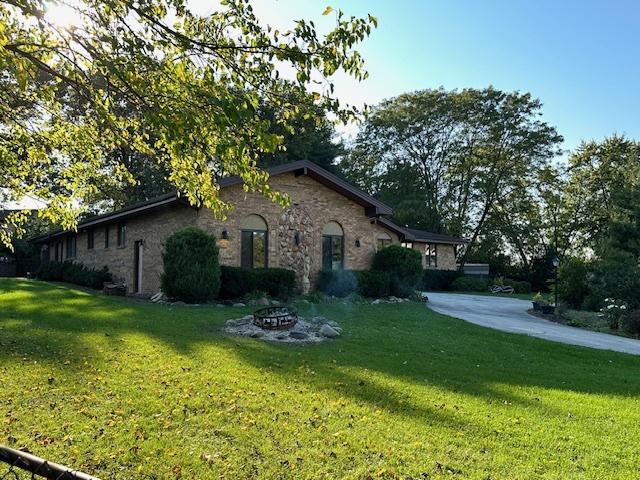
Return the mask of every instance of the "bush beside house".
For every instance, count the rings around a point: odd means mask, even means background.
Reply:
[[[60,262],[51,261],[42,264],[37,274],[38,279],[49,281],[61,281],[96,289],[102,289],[104,283],[112,281],[112,276],[106,266],[101,269],[93,269],[79,263],[70,261]]]
[[[294,293],[296,284],[295,273],[291,270],[280,268],[255,268],[257,269],[235,267],[221,266],[221,286],[219,294],[219,299],[236,299],[257,291],[266,292],[269,296],[286,300]]]
[[[162,291],[170,298],[190,302],[206,301],[215,298],[218,294],[220,286],[220,268],[218,260],[218,248],[214,237],[201,229],[193,226],[189,226],[175,233],[167,238],[162,256],[164,268],[161,278]]]
[[[390,294],[399,297],[408,297],[413,294],[423,272],[422,265],[422,259],[420,253],[415,250],[396,245],[392,245],[378,251],[375,256],[372,265],[372,270],[385,273],[389,276],[389,286]]]

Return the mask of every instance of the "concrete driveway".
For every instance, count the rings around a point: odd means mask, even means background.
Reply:
[[[470,322],[479,325],[508,332],[524,334],[562,343],[640,355],[640,341],[622,337],[580,329],[559,324],[530,315],[526,311],[531,308],[531,302],[513,298],[459,294],[428,292],[428,306],[434,311]]]

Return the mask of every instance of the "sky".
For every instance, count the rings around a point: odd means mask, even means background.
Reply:
[[[255,12],[267,23],[280,28],[291,26],[293,18],[313,19],[323,32],[335,21],[332,16],[322,17],[326,5],[341,9],[348,15],[363,16],[370,13],[379,19],[379,27],[358,48],[365,59],[370,78],[361,84],[343,76],[335,79],[337,94],[341,99],[357,105],[364,103],[372,104],[405,92],[430,88],[460,89],[467,87],[481,88],[491,85],[501,90],[528,92],[542,101],[545,120],[556,127],[565,138],[564,149],[572,150],[583,140],[600,139],[618,132],[640,140],[640,1],[634,0],[502,0],[253,0]],[[207,0],[191,0],[197,8],[206,11],[214,2]]]

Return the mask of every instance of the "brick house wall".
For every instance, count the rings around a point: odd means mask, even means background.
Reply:
[[[364,207],[308,176],[285,173],[270,177],[269,184],[275,190],[288,193],[293,204],[285,210],[257,193],[246,193],[240,184],[225,187],[220,190],[220,198],[234,207],[225,220],[216,219],[210,210],[193,208],[186,205],[176,204],[126,220],[126,241],[124,246],[117,246],[117,220],[109,224],[110,245],[105,249],[105,225],[93,227],[94,243],[93,249],[88,249],[88,231],[80,231],[76,237],[76,256],[70,259],[95,268],[108,267],[116,281],[125,281],[131,294],[134,286],[135,256],[134,245],[137,240],[143,242],[141,295],[149,296],[159,291],[161,274],[163,269],[162,254],[165,239],[174,232],[188,225],[196,225],[215,236],[220,248],[220,264],[230,266],[241,266],[241,226],[245,218],[251,215],[259,215],[267,225],[268,266],[293,269],[296,273],[299,285],[303,291],[313,288],[322,266],[322,229],[328,222],[336,222],[341,226],[344,236],[344,269],[358,270],[369,269],[376,251],[378,238],[391,238],[393,243],[399,243],[399,236],[365,215]],[[454,246],[438,243],[438,269],[455,269]],[[55,261],[55,242],[62,241],[63,256],[66,260],[66,238],[49,242],[49,258]],[[424,244],[415,243],[413,248],[421,250],[424,264]],[[227,232],[228,240],[221,240],[223,230]],[[295,239],[296,231],[298,239],[297,245]]]
[[[454,245],[437,243],[437,267],[428,267],[427,264],[425,252],[426,252],[427,243],[417,242],[413,242],[412,248],[421,254],[422,258],[423,269],[430,268],[441,270],[457,270],[457,265],[455,247]]]

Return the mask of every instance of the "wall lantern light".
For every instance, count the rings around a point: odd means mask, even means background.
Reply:
[[[359,247],[361,246],[360,239],[356,239],[355,241],[355,245],[357,248],[361,248]]]
[[[299,246],[301,241],[300,234],[300,233],[296,231],[294,234],[294,242],[296,246]]]
[[[223,240],[227,240],[229,239],[229,235],[227,230],[226,229],[222,231],[222,238]]]

